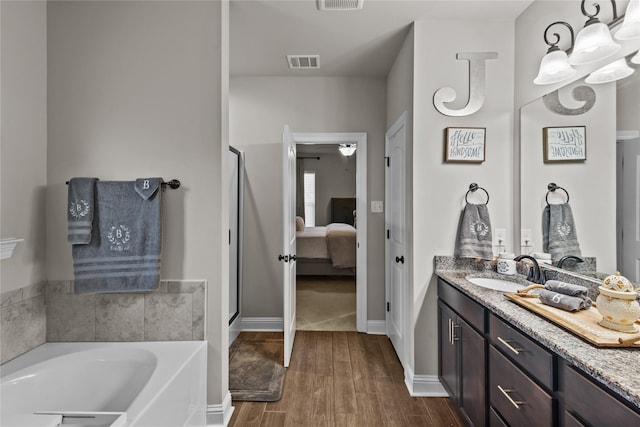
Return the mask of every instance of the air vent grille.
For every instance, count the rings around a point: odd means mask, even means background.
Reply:
[[[290,69],[316,69],[320,67],[320,62],[319,55],[287,55],[287,59]]]
[[[317,9],[323,11],[338,11],[357,10],[362,9],[364,0],[316,0]]]

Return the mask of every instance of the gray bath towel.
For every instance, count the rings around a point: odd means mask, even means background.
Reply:
[[[588,289],[584,286],[572,284],[556,280],[549,280],[545,282],[545,289],[555,292],[567,295],[576,297],[585,298],[588,296]]]
[[[72,247],[73,255],[76,293],[144,292],[156,289],[159,283],[161,252],[161,179],[148,179],[150,188],[146,188],[143,197],[137,192],[135,182],[117,181],[98,181],[96,185],[96,217],[93,230],[94,237],[89,245],[77,245]]]
[[[95,184],[98,178],[72,178],[68,184],[68,199],[67,220],[68,224],[67,239],[72,245],[87,244],[91,243],[94,212]]]
[[[585,309],[589,309],[591,307],[592,303],[591,299],[587,297],[579,297],[571,296],[543,289],[539,294],[539,298],[542,303],[548,305],[567,311],[571,311],[572,312]]]
[[[564,256],[571,255],[580,256],[581,253],[577,238],[576,230],[571,208],[568,203],[547,205],[543,211],[542,225],[543,235],[543,251],[550,253],[552,260],[558,260]]]
[[[486,204],[475,204],[467,203],[462,213],[456,242],[456,246],[454,255],[459,258],[479,258],[489,260],[493,258],[491,226],[488,209]]]

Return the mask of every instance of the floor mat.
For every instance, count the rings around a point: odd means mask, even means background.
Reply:
[[[286,370],[282,363],[283,339],[244,339],[241,335],[234,341],[229,350],[230,357],[229,366],[229,386],[233,401],[252,401],[271,402],[281,400],[284,378]]]

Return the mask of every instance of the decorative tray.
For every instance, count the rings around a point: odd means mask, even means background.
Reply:
[[[612,330],[599,325],[598,323],[602,317],[596,308],[592,307],[587,310],[582,310],[575,312],[570,312],[546,305],[540,302],[539,298],[533,298],[532,295],[524,296],[522,294],[510,293],[504,293],[506,297],[519,305],[528,309],[567,330],[596,346],[603,347],[640,347],[640,330],[636,324],[636,328],[639,333],[629,334]]]

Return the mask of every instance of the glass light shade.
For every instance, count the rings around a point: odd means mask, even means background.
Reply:
[[[621,58],[593,72],[584,81],[589,84],[598,84],[612,82],[626,77],[633,74],[634,70],[630,67],[628,65],[625,58]]]
[[[615,38],[621,40],[627,40],[640,38],[640,0],[630,0],[626,10],[624,20],[621,26],[614,35]]]
[[[640,51],[638,51],[630,60],[631,62],[635,64],[639,64],[640,66]]]
[[[577,71],[569,65],[567,53],[559,49],[546,54],[543,58],[541,62],[538,75],[534,80],[534,84],[541,85],[557,83],[565,80],[573,76]]]
[[[574,48],[569,60],[569,64],[574,65],[581,65],[595,62],[612,55],[620,49],[620,45],[614,42],[611,36],[608,26],[600,22],[596,22],[585,26],[577,35]]]
[[[343,156],[348,157],[352,155],[356,150],[356,145],[354,144],[340,144],[338,149]]]

